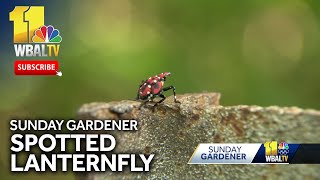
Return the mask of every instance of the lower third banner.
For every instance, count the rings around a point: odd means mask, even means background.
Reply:
[[[236,143],[228,144],[199,144],[190,159],[188,164],[320,164],[320,144],[289,144],[285,142],[269,141],[263,144],[256,143],[246,144],[234,144]]]

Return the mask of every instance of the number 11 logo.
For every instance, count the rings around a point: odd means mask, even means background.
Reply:
[[[277,141],[270,141],[272,142],[268,142],[264,143],[265,151],[265,155],[268,156],[276,156],[278,154]]]
[[[32,42],[32,38],[35,31],[36,30],[40,27],[44,25],[44,6],[16,6],[14,10],[10,12],[9,17],[10,15],[10,21],[13,21],[14,27],[14,43],[27,43]]]

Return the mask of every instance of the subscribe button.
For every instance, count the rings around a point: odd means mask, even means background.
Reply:
[[[58,69],[59,68],[58,61],[54,60],[37,60],[33,61],[29,60],[16,60],[14,64],[14,69],[15,75],[57,75]]]

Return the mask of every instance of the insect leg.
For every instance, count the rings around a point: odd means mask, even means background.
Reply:
[[[171,89],[173,90],[174,100],[175,103],[181,103],[177,100],[176,95],[176,90],[174,86],[170,86],[162,89],[163,92],[167,91]]]
[[[149,101],[143,101],[140,105],[138,109],[140,110],[142,106],[146,105]]]
[[[140,105],[138,109],[140,110],[142,106],[146,105],[147,103],[153,101],[154,97],[155,96],[150,95],[147,100],[143,101]]]
[[[154,112],[156,107],[157,106],[166,99],[165,95],[161,94],[157,95],[162,98],[162,99],[154,104],[152,111]]]
[[[160,101],[156,102],[156,105],[155,103],[154,107],[158,105],[166,99],[165,95],[161,94],[158,96],[162,98]]]
[[[139,100],[139,92],[134,100],[137,100],[135,101]]]

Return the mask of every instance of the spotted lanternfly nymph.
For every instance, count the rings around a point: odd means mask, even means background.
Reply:
[[[163,92],[173,89],[174,101],[176,103],[180,103],[176,98],[176,93],[175,88],[174,86],[170,86],[163,88],[164,82],[165,82],[167,77],[170,76],[170,72],[165,72],[158,75],[151,77],[150,77],[146,80],[142,81],[142,83],[139,88],[136,100],[142,100],[145,102],[143,103],[142,103],[140,107],[150,101],[153,101],[154,98],[158,96],[162,98],[160,101],[156,102],[157,103],[153,106],[156,106],[162,102],[167,98],[165,97],[167,96],[163,95]]]

